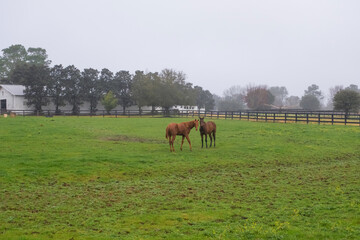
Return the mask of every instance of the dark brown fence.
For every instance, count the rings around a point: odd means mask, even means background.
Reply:
[[[323,124],[329,124],[356,125],[360,126],[360,114],[356,113],[351,113],[347,115],[343,112],[325,111],[314,111],[292,110],[279,110],[257,111],[246,110],[240,111],[205,111],[181,110],[183,111],[175,110],[167,111],[159,110],[155,111],[147,110],[138,111],[140,110],[113,111],[107,112],[104,110],[100,110],[93,112],[83,110],[75,114],[71,111],[62,111],[58,113],[49,110],[41,111],[18,110],[10,112],[19,116],[44,116],[48,117],[57,116],[91,116],[113,117],[117,118],[124,117],[192,117],[205,116],[206,118],[217,119],[245,120],[250,121],[276,122],[289,123],[304,123],[308,124],[312,123]]]
[[[331,124],[360,125],[360,114],[354,114],[354,113],[346,115],[346,114],[342,112],[324,111],[313,111],[309,112],[305,111],[280,111],[275,111],[214,111],[206,112],[202,113],[207,117],[219,119],[235,119],[253,121],[275,122],[292,123],[303,123]]]

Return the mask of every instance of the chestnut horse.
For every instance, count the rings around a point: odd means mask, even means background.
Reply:
[[[202,149],[203,147],[203,136],[205,135],[206,148],[208,147],[207,144],[207,135],[209,135],[210,139],[210,148],[212,145],[212,135],[214,139],[214,148],[215,146],[215,141],[216,129],[216,125],[215,123],[211,121],[207,122],[204,121],[204,117],[200,118],[200,132],[202,144]]]
[[[190,146],[190,151],[192,150],[191,143],[189,138],[189,134],[192,128],[195,127],[197,132],[198,128],[198,124],[199,122],[196,118],[195,120],[187,122],[178,123],[171,123],[167,126],[166,131],[166,138],[169,139],[170,151],[170,152],[175,151],[174,146],[174,141],[176,137],[176,135],[178,135],[182,136],[182,141],[180,150],[182,151],[182,148],[184,141],[185,136]]]

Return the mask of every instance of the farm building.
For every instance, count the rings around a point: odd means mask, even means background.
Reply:
[[[187,111],[201,112],[205,111],[205,108],[200,108],[200,110],[197,106],[181,105],[176,105],[171,108],[172,110]]]
[[[10,112],[32,111],[35,108],[32,106],[27,106],[27,102],[24,94],[25,86],[21,85],[12,85],[0,84],[0,95],[1,109],[1,113]],[[55,111],[55,106],[51,101],[47,106],[43,106],[42,110],[47,111]],[[87,102],[84,102],[80,107],[80,111],[88,111],[91,105]],[[71,111],[72,106],[68,104],[59,108],[64,111]],[[138,106],[131,106],[125,110],[138,110]],[[101,103],[99,103],[97,108],[101,111],[105,109]],[[122,106],[118,105],[114,110],[122,111]],[[144,109],[148,110],[145,106]]]
[[[21,85],[9,85],[1,84],[0,87],[0,96],[1,112],[4,112],[16,110],[32,110],[26,104],[26,102],[23,91],[25,90],[25,87]]]

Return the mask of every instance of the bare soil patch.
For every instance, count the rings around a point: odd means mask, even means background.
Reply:
[[[107,141],[117,141],[132,142],[149,143],[155,143],[157,144],[164,143],[164,141],[161,141],[157,139],[151,139],[138,137],[123,135],[115,135],[113,136],[108,136],[101,138],[102,140]]]

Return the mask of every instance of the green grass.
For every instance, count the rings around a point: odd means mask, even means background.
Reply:
[[[181,153],[179,136],[175,142],[176,153],[170,153],[168,143],[165,137],[165,128],[169,122],[180,122],[192,119],[68,117],[40,118],[34,117],[0,118],[0,239],[206,239],[356,239],[360,234],[360,127],[249,122],[234,120],[214,120],[218,127],[216,148],[202,149],[199,132],[192,130],[190,137],[194,148],[190,153],[186,139]]]

